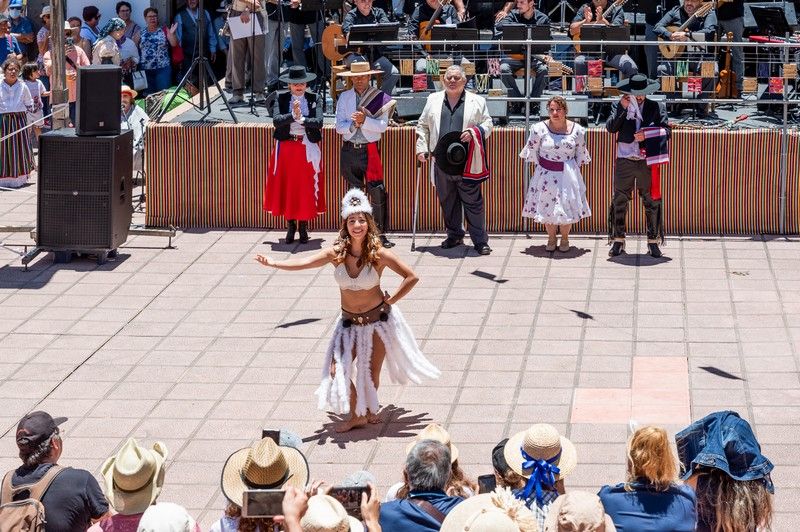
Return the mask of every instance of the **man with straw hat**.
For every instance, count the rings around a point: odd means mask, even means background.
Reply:
[[[105,518],[91,528],[89,532],[99,532],[105,530],[123,530],[135,528],[146,510],[155,503],[162,490],[164,479],[164,466],[168,453],[166,446],[158,441],[150,448],[139,445],[135,439],[129,438],[115,456],[108,458],[101,467],[101,474],[104,480],[104,492],[109,503],[117,513],[110,517]]]
[[[644,75],[638,74],[617,84],[617,88],[623,93],[619,101],[615,103],[605,128],[612,133],[617,133],[616,160],[613,185],[614,191],[608,217],[610,250],[608,256],[615,257],[625,252],[626,216],[634,185],[638,188],[645,211],[648,252],[654,259],[662,256],[659,246],[664,240],[663,216],[661,196],[659,165],[669,162],[668,143],[670,132],[665,104],[645,98],[660,88],[659,82],[650,80]]]
[[[146,112],[139,106],[135,105],[135,99],[138,95],[138,92],[127,85],[122,85],[121,90],[121,130],[133,130],[133,171],[141,171],[143,168],[142,153],[144,149],[144,134],[146,127],[150,120]]]
[[[577,464],[577,454],[574,445],[566,438],[560,435],[551,424],[534,424],[529,429],[517,433],[510,437],[503,448],[503,455],[507,464],[513,471],[527,480],[524,488],[514,491],[515,496],[524,501],[534,513],[542,529],[551,506],[560,494],[564,494],[563,478],[571,473]]]
[[[339,96],[336,108],[336,130],[343,138],[340,159],[340,169],[349,186],[365,189],[372,209],[372,214],[379,229],[381,242],[384,247],[389,248],[395,245],[385,236],[388,229],[388,194],[384,185],[383,168],[378,143],[382,135],[386,130],[396,102],[386,93],[370,85],[371,76],[382,72],[372,69],[369,63],[365,61],[352,61],[348,71],[339,75],[351,80],[352,88]]]
[[[229,456],[223,468],[221,480],[221,491],[229,501],[241,507],[243,503],[245,491],[264,489],[281,489],[287,486],[302,488],[309,482],[309,471],[308,464],[303,454],[296,448],[277,445],[271,438],[264,438],[252,446],[240,449]]]

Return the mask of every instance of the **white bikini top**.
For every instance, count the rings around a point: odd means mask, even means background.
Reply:
[[[341,290],[367,290],[376,287],[380,285],[380,279],[376,269],[370,264],[362,267],[357,277],[353,278],[348,274],[344,261],[335,268],[334,276]]]

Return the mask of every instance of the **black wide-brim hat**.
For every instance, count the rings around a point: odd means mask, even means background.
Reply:
[[[307,83],[316,79],[316,75],[306,71],[305,67],[299,65],[297,66],[291,66],[286,74],[280,76],[279,81],[286,83]]]
[[[436,166],[445,173],[452,175],[462,175],[466,164],[468,144],[460,140],[462,131],[453,131],[444,135],[439,139],[434,151],[435,161]]]
[[[645,75],[641,74],[637,74],[620,82],[615,87],[622,93],[634,95],[646,95],[656,92],[660,87],[660,83],[657,81],[651,80]]]

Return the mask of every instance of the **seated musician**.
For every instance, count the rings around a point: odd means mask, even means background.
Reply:
[[[598,24],[621,27],[625,24],[623,6],[614,6],[610,8],[610,12],[604,17],[604,13],[609,9],[609,0],[591,0],[591,2],[583,5],[578,9],[569,29],[570,35],[574,37],[580,35],[581,27],[585,24]],[[638,67],[632,58],[627,54],[618,54],[612,55],[606,52],[602,58],[607,65],[619,70],[624,78],[628,78],[638,73]],[[585,76],[588,72],[587,59],[586,55],[577,55],[574,63],[576,75]]]
[[[366,60],[376,69],[382,71],[382,81],[380,89],[390,95],[399,80],[399,70],[383,54],[383,48],[379,46],[371,46],[358,50],[358,54],[350,54],[345,60],[345,64],[348,68],[352,62],[360,60],[359,54],[363,55]],[[384,10],[373,6],[373,0],[354,0],[356,9],[352,9],[343,17],[342,32],[348,37],[353,26],[369,24],[390,23],[389,18]]]
[[[408,24],[408,34],[414,39],[420,40],[431,39],[431,34],[428,26],[438,24],[454,25],[461,21],[457,9],[463,12],[464,8],[460,0],[458,3],[454,2],[443,4],[438,0],[423,0],[416,6]],[[427,71],[427,59],[433,56],[421,46],[415,44],[414,52],[418,54],[422,53],[425,57],[417,60],[415,66],[415,72],[419,73],[423,73]],[[434,15],[441,6],[441,9],[437,17],[432,22],[431,20]],[[463,57],[461,63],[467,62]]]
[[[703,0],[684,0],[683,6],[677,6],[666,13],[656,25],[654,30],[658,37],[667,41],[680,42],[691,41],[693,34],[698,33],[704,34],[706,41],[713,41],[717,30],[717,21],[715,11],[711,11],[704,16],[698,16],[692,19],[684,31],[673,31],[688,21],[703,4]],[[714,56],[708,49],[701,53],[696,52],[678,59],[689,62],[688,66],[689,70],[699,76],[702,61],[714,61]],[[674,76],[676,71],[675,61],[664,60],[657,68],[659,76]],[[703,94],[710,95],[714,88],[714,78],[703,78],[702,85]],[[708,116],[706,104],[697,104],[698,118],[704,118]],[[680,112],[681,105],[673,105],[672,112]],[[671,94],[673,98],[677,94]]]
[[[550,19],[547,14],[537,9],[535,0],[516,0],[516,8],[496,24],[496,32],[501,39],[504,24],[521,24],[531,26],[550,25]],[[523,97],[515,80],[515,72],[525,67],[524,56],[519,58],[506,55],[501,58],[501,79],[510,97]],[[537,58],[531,58],[530,74],[534,79],[529,91],[530,97],[540,97],[543,92],[548,73],[548,67],[545,62]],[[511,108],[519,111],[523,106],[519,104],[512,104]],[[548,55],[542,59],[549,60]]]
[[[467,0],[466,7],[469,15],[458,13],[463,20],[465,16],[474,17],[476,27],[480,30],[493,30],[497,22],[505,18],[511,11],[515,4],[514,2],[504,2],[496,0]]]

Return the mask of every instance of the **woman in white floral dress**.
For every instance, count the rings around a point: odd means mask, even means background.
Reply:
[[[522,215],[544,224],[548,235],[547,252],[555,251],[557,246],[557,233],[561,233],[560,251],[565,252],[569,250],[569,232],[572,224],[592,215],[586,196],[586,187],[579,167],[592,161],[585,143],[585,128],[567,119],[567,101],[559,95],[549,99],[547,104],[549,119],[533,125],[527,143],[520,153],[520,157],[536,165],[526,197]]]

